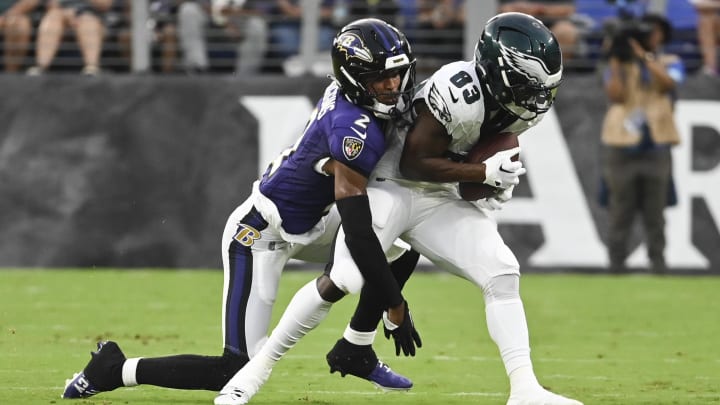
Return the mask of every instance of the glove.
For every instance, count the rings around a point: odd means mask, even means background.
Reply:
[[[490,211],[498,210],[502,209],[502,202],[495,197],[488,197],[490,198],[481,199],[473,202],[474,205],[482,209]]]
[[[414,323],[411,317],[407,303],[405,301],[405,311],[403,321],[401,325],[396,325],[389,320],[387,311],[383,312],[384,335],[389,340],[391,335],[395,344],[396,356],[399,356],[401,348],[404,356],[415,356],[416,351],[415,346],[420,349],[422,346],[422,342],[419,334],[415,328]]]
[[[515,186],[511,186],[506,189],[502,190],[493,196],[491,197],[475,201],[473,204],[478,207],[489,211],[500,210],[503,208],[503,204],[510,200]]]
[[[505,189],[511,186],[519,184],[519,176],[525,174],[526,170],[523,166],[521,161],[512,161],[511,157],[520,153],[520,147],[516,147],[511,149],[499,152],[484,161],[485,167],[485,178],[484,183],[497,188]]]
[[[513,191],[515,186],[513,185],[509,187],[496,194],[493,198],[500,202],[502,204],[506,203],[508,201],[512,198]]]

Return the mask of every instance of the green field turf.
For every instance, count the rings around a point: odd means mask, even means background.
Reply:
[[[544,386],[591,404],[719,404],[720,396],[720,278],[684,277],[561,275],[525,275],[522,280],[522,292],[529,321],[536,372]],[[183,353],[220,354],[221,339],[219,326],[222,274],[218,271],[0,270],[0,404],[65,404],[59,397],[65,379],[84,366],[97,339],[116,339],[129,357]],[[357,298],[347,298],[335,306],[324,323],[305,338],[276,367],[270,380],[251,403],[256,404],[505,404],[508,388],[503,366],[485,328],[483,303],[479,292],[468,283],[441,273],[417,273],[410,281],[405,291],[425,345],[415,358],[395,358],[392,343],[378,336],[376,351],[395,369],[412,377],[416,385],[409,393],[382,393],[360,379],[329,374],[323,356],[341,334]],[[211,404],[215,393],[176,391],[152,387],[118,389],[75,404]],[[293,271],[284,274],[275,313],[276,319],[295,290],[318,273]]]

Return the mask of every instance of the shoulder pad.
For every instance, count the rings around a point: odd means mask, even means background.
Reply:
[[[483,96],[480,88],[480,84],[472,61],[460,61],[445,65],[433,74],[425,83],[421,91],[416,95],[415,99],[423,99],[434,117],[444,126],[449,134],[454,137],[453,132],[460,127],[476,126],[482,124],[485,111]]]

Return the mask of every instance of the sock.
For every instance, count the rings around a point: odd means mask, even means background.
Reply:
[[[491,337],[498,347],[507,373],[510,378],[511,393],[535,389],[540,387],[533,371],[530,356],[529,335],[524,310],[521,299],[496,300],[486,305],[486,317],[488,329]]]
[[[361,344],[371,345],[375,337],[374,332],[377,330],[378,324],[382,318],[382,313],[386,308],[382,305],[383,299],[382,295],[376,290],[365,285],[362,289],[358,303],[349,325],[344,335],[345,339],[352,343],[360,344],[354,340],[356,336],[358,341],[368,342]],[[402,289],[414,270],[419,259],[419,253],[409,250],[404,253],[397,259],[390,264],[390,268],[400,288]],[[369,342],[365,339],[370,335],[355,335],[353,332],[361,334],[365,332],[373,332],[372,338]]]
[[[355,345],[362,346],[367,346],[372,345],[377,332],[374,330],[370,332],[362,332],[354,330],[349,324],[345,330],[343,334],[343,338],[347,341]]]
[[[142,358],[129,358],[123,363],[122,370],[122,377],[123,385],[127,387],[137,386],[138,384],[136,374],[138,363]]]
[[[292,299],[274,330],[262,350],[266,355],[276,362],[303,337],[311,330],[315,328],[327,315],[333,303],[323,300],[318,291],[316,285],[316,281],[312,280],[299,290]]]
[[[219,391],[224,385],[248,360],[247,355],[234,353],[226,349],[223,356],[205,356],[189,354],[152,358],[144,358],[140,360],[134,371],[134,378],[138,384],[144,384],[177,389]],[[128,370],[128,379],[133,377]]]
[[[248,378],[248,374],[259,374],[272,368],[276,362],[304,336],[318,325],[326,316],[333,304],[322,299],[316,287],[316,280],[312,280],[304,286],[295,294],[282,316],[278,324],[272,332],[267,342],[257,354],[248,362],[246,366],[229,381],[226,386],[242,386],[244,378]]]

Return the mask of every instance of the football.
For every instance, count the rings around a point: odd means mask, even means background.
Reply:
[[[508,150],[513,148],[519,146],[518,136],[514,133],[505,132],[484,139],[482,138],[473,146],[466,156],[464,161],[470,163],[480,163],[491,157],[496,153],[504,150]],[[468,201],[475,201],[493,196],[499,189],[487,184],[475,182],[459,182],[459,190],[461,198]],[[519,160],[519,154],[512,157],[513,162]]]

